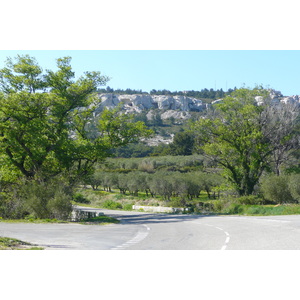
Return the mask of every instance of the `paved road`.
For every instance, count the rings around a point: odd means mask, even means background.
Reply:
[[[120,219],[122,223],[104,226],[71,224],[40,224],[0,223],[0,236],[12,237],[43,246],[48,250],[64,249],[85,250],[89,249],[96,250],[213,250],[261,250],[265,249],[272,250],[289,250],[300,249],[300,215],[259,217],[233,216],[208,216],[153,214],[137,212],[125,212],[99,209],[98,211]]]

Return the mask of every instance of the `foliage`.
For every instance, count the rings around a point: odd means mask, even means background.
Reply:
[[[169,151],[171,155],[176,155],[174,156],[181,155],[191,155],[193,154],[194,146],[194,139],[195,141],[194,134],[191,132],[184,131],[182,132],[178,132],[174,137],[173,141],[170,145],[170,149]]]
[[[47,219],[45,218],[54,219],[67,220],[70,216],[73,209],[71,202],[72,198],[72,189],[69,185],[67,181],[60,177],[48,181],[38,180],[30,180],[26,179],[19,182],[14,191],[14,199],[20,199],[20,202],[24,202],[24,208],[27,213],[41,219]]]
[[[27,242],[22,241],[14,238],[4,237],[0,237],[0,250],[19,250],[23,249],[30,250],[43,250],[43,248],[41,247],[36,247],[31,244]]]
[[[269,166],[268,158],[271,152],[271,147],[269,141],[263,133],[263,125],[260,120],[264,107],[255,105],[255,96],[259,95],[266,97],[266,91],[260,88],[256,88],[252,90],[244,89],[235,90],[230,97],[226,97],[223,103],[217,105],[213,114],[208,118],[202,118],[194,124],[194,129],[197,136],[198,146],[209,156],[219,164],[224,170],[223,174],[236,189],[241,196],[252,194],[262,174]]]
[[[300,141],[299,137],[300,129],[300,106],[296,103],[289,103],[278,105],[272,105],[267,101],[261,116],[260,122],[264,125],[262,129],[264,136],[267,137],[272,152],[270,156],[271,168],[279,176],[284,170],[282,167],[289,163],[289,161],[294,160],[292,164],[294,168],[299,164],[299,159],[295,161],[295,159],[299,150]]]
[[[85,77],[81,77],[76,81],[72,80],[75,75],[72,71],[69,57],[57,60],[58,72],[48,71],[43,75],[42,70],[34,59],[27,56],[19,56],[14,60],[8,59],[6,63],[7,67],[0,70],[0,113],[1,151],[10,163],[16,167],[27,178],[33,177],[38,171],[50,174],[61,172],[62,168],[69,168],[78,158],[78,150],[88,147],[88,143],[84,143],[84,138],[79,141],[70,138],[70,130],[76,130],[78,115],[77,107],[86,107],[94,99],[91,95],[96,89],[99,84],[103,84],[108,80],[99,73],[86,73]]]
[[[3,191],[0,195],[0,217],[4,219],[12,218],[15,219],[21,219],[25,217],[25,216],[29,214],[26,209],[25,206],[24,201],[18,197],[16,197],[16,189],[14,189],[9,193],[3,193]]]
[[[72,70],[70,57],[66,57],[57,59],[57,71],[48,70],[44,72],[33,57],[26,55],[7,59],[5,68],[0,69],[0,161],[1,165],[0,174],[1,190],[5,195],[1,198],[0,211],[2,215],[10,215],[14,217],[33,212],[37,217],[48,217],[67,218],[71,208],[70,199],[72,190],[65,191],[67,185],[74,186],[78,179],[82,179],[92,173],[94,164],[111,155],[111,148],[123,146],[136,141],[143,136],[149,136],[151,133],[142,122],[132,122],[132,117],[120,114],[118,109],[110,111],[105,110],[96,119],[92,112],[100,100],[96,92],[99,86],[106,84],[109,79],[98,72],[85,72],[83,76],[75,80],[75,74]],[[53,190],[53,182],[62,174],[67,181],[64,187],[58,184]],[[27,183],[21,185],[22,180]]]
[[[27,178],[33,178],[37,173],[51,176],[66,171],[73,171],[80,175],[87,174],[96,161],[110,155],[109,151],[113,147],[121,146],[134,141],[140,136],[149,134],[142,122],[132,123],[130,117],[123,115],[119,115],[117,110],[103,112],[99,120],[92,119],[92,112],[93,104],[100,101],[95,93],[98,86],[106,83],[108,78],[97,72],[87,72],[76,80],[70,64],[71,58],[67,57],[57,60],[58,72],[47,70],[44,76],[42,70],[34,59],[27,56],[19,56],[14,60],[8,59],[6,68],[0,69],[0,132],[1,136],[0,145],[0,153]],[[91,136],[87,130],[87,126],[96,122],[99,132],[97,136]]]
[[[293,198],[294,199],[300,203],[300,174],[294,174],[290,175],[288,186],[291,194],[291,195]]]
[[[300,214],[300,206],[294,204],[274,206],[275,205],[243,205],[224,200],[216,200],[213,204],[213,211],[217,213],[224,214],[228,214],[251,215],[283,215],[296,214]]]
[[[225,93],[222,89],[218,89],[216,90],[211,88],[211,89],[204,88],[203,90],[197,91],[192,90],[188,91],[175,91],[171,92],[171,91],[165,89],[161,90],[157,90],[153,89],[150,92],[151,95],[171,95],[176,96],[174,95],[193,97],[198,98],[211,99],[215,99],[222,98],[226,95],[228,95],[234,91],[233,89],[228,89],[227,93],[226,91]],[[141,90],[137,90],[131,89],[128,88],[124,90],[122,89],[115,89],[108,87],[105,89],[99,89],[99,92],[104,93],[126,94],[148,94],[148,93]]]
[[[273,174],[268,176],[267,176],[262,180],[261,185],[261,190],[263,194],[263,196],[267,199],[275,202],[276,203],[289,203],[294,202],[296,201],[293,196],[291,192],[289,183],[290,179],[290,176],[286,175],[282,175],[278,176]],[[295,186],[298,187],[299,183],[298,181]],[[292,186],[294,186],[294,182],[293,181]]]
[[[103,208],[110,209],[122,209],[122,204],[118,202],[112,200],[108,200],[106,201],[102,204]]]
[[[142,157],[146,157],[151,155],[156,152],[160,151],[161,147],[149,146],[143,143],[139,142],[140,143],[133,143],[125,146],[112,149],[112,154],[114,157],[121,158],[128,158],[133,157],[131,158]]]
[[[77,193],[73,195],[73,201],[77,203],[82,203],[89,204],[90,202],[89,200],[80,193]]]
[[[233,199],[231,200],[235,203],[245,205],[260,205],[264,204],[264,199],[260,198],[262,197],[251,195],[247,195],[249,196],[244,196]]]

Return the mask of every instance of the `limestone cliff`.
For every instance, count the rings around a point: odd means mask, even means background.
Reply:
[[[150,111],[147,116],[148,119],[151,118],[151,110],[156,109],[161,110],[161,119],[167,119],[171,118],[178,119],[188,119],[191,117],[190,112],[200,112],[205,110],[210,106],[222,102],[222,99],[215,100],[210,104],[208,104],[199,99],[183,96],[153,95],[145,94],[123,95],[109,93],[98,95],[101,102],[95,109],[95,115],[99,114],[105,108],[111,109],[121,105],[122,109],[125,113],[140,113],[144,111]],[[300,106],[300,95],[284,97],[281,92],[270,89],[269,99],[271,104],[290,103],[298,103]],[[261,105],[263,100],[259,95],[256,98],[257,105]]]

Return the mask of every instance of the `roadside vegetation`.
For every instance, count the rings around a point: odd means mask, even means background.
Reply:
[[[5,237],[0,237],[0,250],[42,250],[45,248],[33,245],[27,242],[22,241],[17,239]]]

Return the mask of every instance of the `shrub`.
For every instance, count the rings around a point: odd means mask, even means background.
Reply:
[[[152,173],[156,172],[155,171],[156,165],[156,161],[147,159],[143,160],[138,166],[138,170],[145,172]]]
[[[290,191],[289,186],[289,176],[287,175],[282,175],[278,176],[274,175],[271,175],[264,178],[261,183],[261,190],[263,194],[264,198],[275,202],[280,204],[283,203],[288,203],[295,202],[295,201]]]
[[[251,195],[247,195],[249,196],[242,196],[235,199],[234,200],[235,203],[245,205],[260,205],[264,204],[264,200],[261,198],[257,196]]]
[[[290,179],[288,184],[292,197],[298,202],[300,202],[300,174],[294,174],[290,176]]]
[[[72,196],[66,193],[65,192],[62,187],[59,187],[56,191],[54,195],[48,200],[47,207],[50,213],[49,215],[51,219],[55,219],[64,220],[68,219],[73,209],[73,207],[71,203]]]
[[[168,206],[173,207],[185,207],[186,205],[186,201],[182,200],[184,199],[180,199],[176,198],[178,199],[172,199],[168,204]]]
[[[226,206],[227,207],[229,204],[230,203],[226,200],[216,200],[212,203],[213,205],[213,211],[218,212],[222,212]]]
[[[73,195],[73,201],[75,201],[77,203],[81,203],[90,204],[91,202],[87,199],[80,193],[75,193],[77,194]]]
[[[134,206],[130,203],[125,203],[127,204],[123,204],[123,210],[130,211],[132,210],[132,206]]]
[[[102,206],[107,209],[122,209],[123,207],[121,203],[113,201],[114,200],[106,200],[106,201],[102,203]]]
[[[238,204],[234,203],[231,203],[228,207],[226,207],[223,209],[223,213],[228,214],[243,214],[244,210],[244,209],[243,205]]]
[[[21,219],[25,217],[25,216],[29,214],[24,205],[24,201],[17,197],[15,197],[15,192],[16,191],[12,190],[7,193],[1,193],[0,196],[0,217],[6,219]]]
[[[41,219],[52,218],[57,218],[63,220],[68,219],[71,213],[73,208],[71,203],[72,197],[72,190],[66,182],[61,178],[60,179],[48,181],[47,182],[38,180],[25,180],[19,183],[17,192],[14,196],[14,198],[19,200],[24,203],[24,206],[28,214]]]

